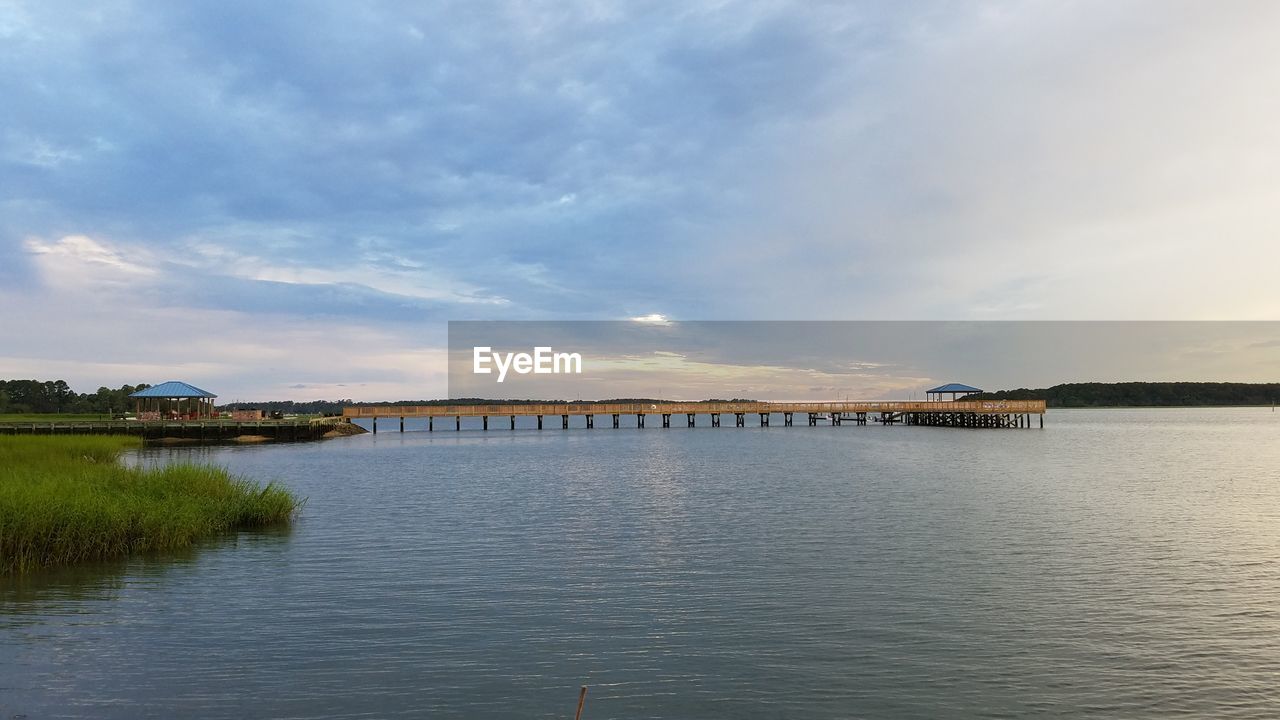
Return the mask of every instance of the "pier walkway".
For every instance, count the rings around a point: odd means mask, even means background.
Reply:
[[[318,439],[334,426],[302,419],[296,420],[269,420],[247,421],[208,419],[204,420],[173,420],[151,421],[123,420],[68,420],[0,422],[0,435],[53,435],[120,434],[137,436],[145,440],[180,439],[206,442],[232,439],[242,436],[257,436],[279,441],[311,440]]]
[[[774,416],[781,415],[784,426],[793,426],[795,415],[804,415],[810,427],[824,421],[837,426],[847,422],[859,425],[874,423],[966,428],[1031,428],[1033,416],[1039,416],[1039,427],[1043,429],[1046,406],[1043,400],[1013,401],[960,401],[900,402],[896,401],[779,403],[761,402],[567,403],[348,406],[343,409],[343,417],[351,420],[364,419],[372,421],[372,429],[376,434],[378,418],[398,418],[401,433],[406,418],[427,418],[429,431],[433,431],[436,419],[453,419],[454,430],[460,430],[462,417],[481,417],[484,430],[489,430],[490,418],[508,418],[510,429],[515,430],[517,417],[537,417],[537,429],[543,429],[545,417],[559,417],[563,429],[570,429],[570,417],[584,417],[586,428],[594,428],[596,416],[610,417],[614,428],[619,428],[622,415],[635,415],[637,428],[644,428],[648,416],[661,418],[661,427],[670,428],[672,416],[685,415],[686,427],[695,427],[697,416],[709,416],[711,427],[721,427],[721,415],[733,415],[735,427],[745,427],[746,415],[759,415],[760,426],[767,427]]]

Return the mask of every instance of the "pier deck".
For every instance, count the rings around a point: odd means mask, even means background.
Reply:
[[[139,421],[135,420],[66,420],[7,422],[0,423],[0,435],[50,435],[121,434],[137,436],[149,441],[164,438],[203,441],[225,440],[245,435],[261,436],[276,440],[304,440],[317,439],[332,427],[305,420],[269,420],[243,421],[210,419],[198,420]]]
[[[782,415],[784,426],[792,426],[795,414],[806,415],[810,427],[825,419],[836,426],[849,421],[863,426],[869,421],[894,424],[979,428],[1029,428],[1033,414],[1040,416],[1039,426],[1043,428],[1044,401],[962,401],[915,402],[889,401],[861,402],[802,402],[796,403],[748,402],[585,403],[472,404],[399,406],[393,405],[344,407],[344,418],[373,420],[373,432],[377,432],[377,418],[399,418],[402,433],[405,418],[426,418],[431,432],[436,418],[454,418],[455,429],[461,429],[462,417],[481,417],[486,431],[491,417],[509,417],[511,429],[515,429],[515,417],[538,417],[538,428],[543,429],[543,417],[560,416],[562,428],[569,429],[569,417],[586,417],[586,428],[593,428],[595,416],[612,416],[612,427],[618,428],[621,415],[635,415],[638,427],[644,427],[647,415],[661,416],[663,427],[670,427],[670,417],[685,414],[688,427],[694,427],[698,415],[710,416],[711,427],[720,427],[720,415],[733,415],[736,427],[745,427],[745,415],[758,414],[761,426],[769,426],[771,416]]]

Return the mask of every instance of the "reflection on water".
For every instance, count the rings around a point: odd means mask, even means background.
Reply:
[[[291,534],[240,533],[185,554],[50,572],[0,584],[0,714],[71,717],[563,717],[572,712],[579,683],[591,685],[586,717],[1165,717],[1172,714],[1248,718],[1280,717],[1280,613],[1273,608],[1280,591],[1280,418],[1264,410],[1055,412],[1044,432],[864,427],[397,433],[299,445],[146,449],[135,462],[214,461],[255,479],[281,481],[310,499]]]
[[[198,572],[197,565],[202,554],[251,550],[280,552],[293,531],[289,526],[229,533],[205,540],[192,547],[137,555],[127,558],[51,568],[23,575],[0,576],[0,632],[12,630],[31,631],[33,627],[60,621],[72,615],[90,622],[95,615],[112,613],[123,592],[162,586],[169,575],[181,572]]]

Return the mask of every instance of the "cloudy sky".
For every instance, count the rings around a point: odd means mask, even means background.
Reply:
[[[678,319],[1280,319],[1280,4],[1272,2],[907,2],[475,2],[440,3],[76,2],[0,0],[0,377],[66,378],[76,389],[183,378],[229,399],[431,397],[445,394],[446,321],[465,319],[621,319],[656,314]]]

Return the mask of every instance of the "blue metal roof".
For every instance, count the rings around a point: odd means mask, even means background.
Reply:
[[[966,393],[983,392],[981,389],[958,383],[950,383],[925,391],[929,393]]]
[[[129,397],[140,398],[216,398],[216,395],[184,382],[176,381],[168,381],[158,385],[135,392]]]

